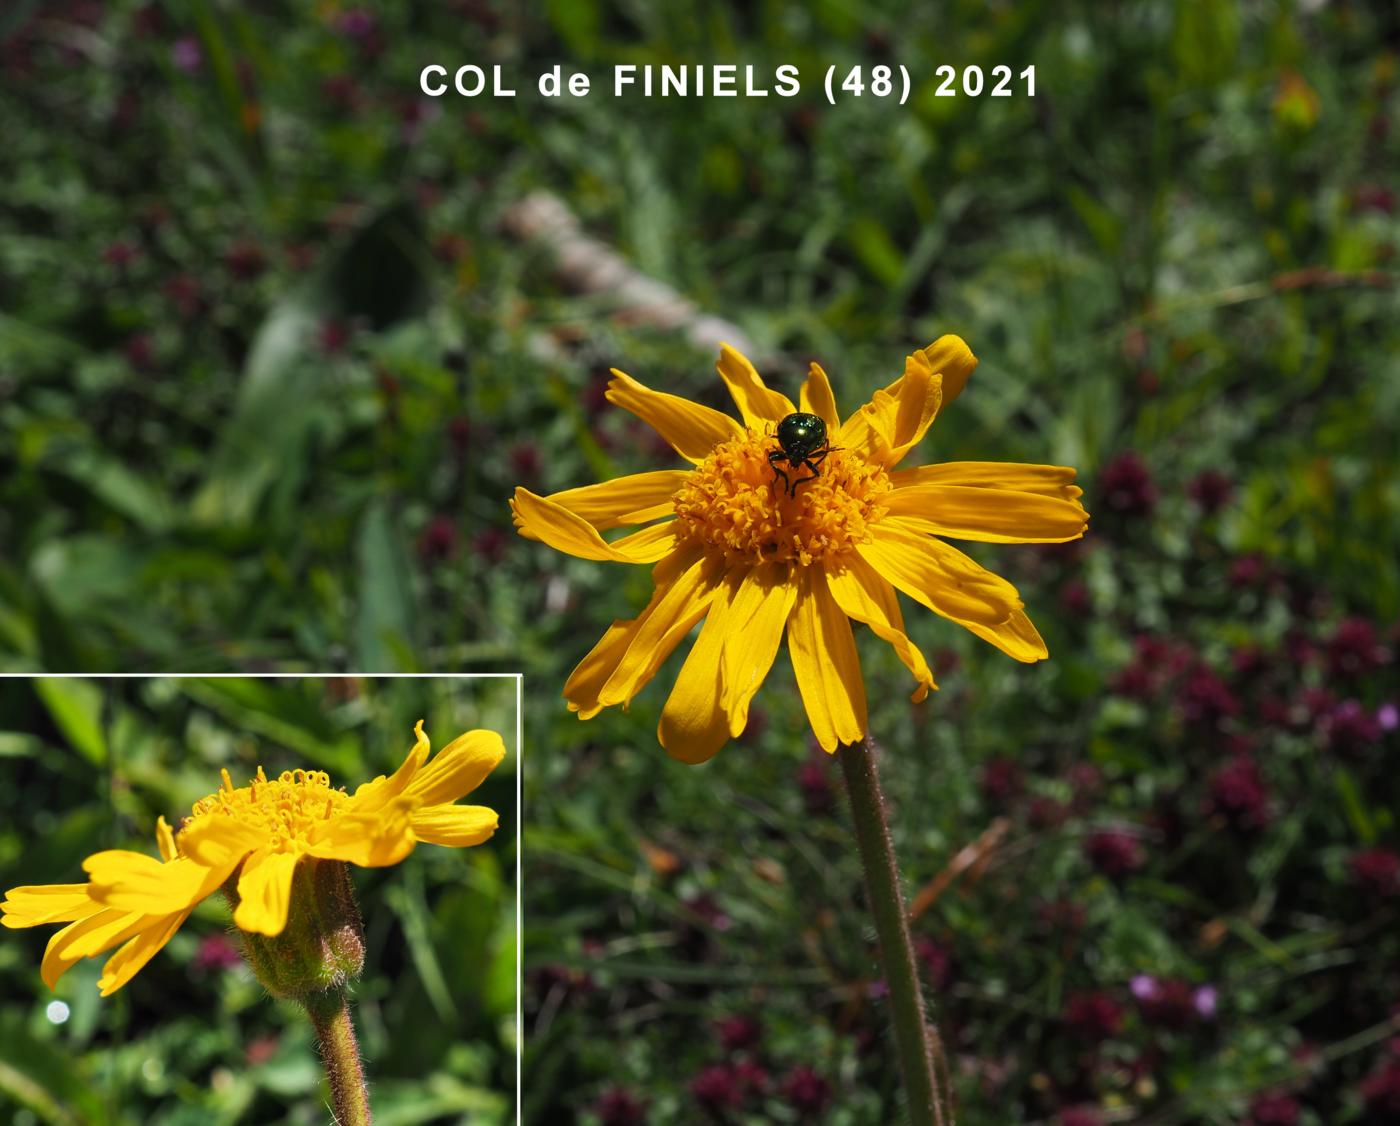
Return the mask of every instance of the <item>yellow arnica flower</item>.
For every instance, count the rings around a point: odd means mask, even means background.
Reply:
[[[498,825],[498,813],[486,807],[451,804],[477,787],[505,756],[501,736],[479,729],[460,736],[429,761],[430,745],[421,720],[415,727],[416,742],[395,774],[363,784],[352,795],[332,787],[325,772],[296,770],[268,780],[261,767],[247,786],[235,788],[226,769],[220,790],[196,802],[177,833],[160,817],[156,833],[160,859],[134,851],[108,849],[84,860],[88,883],[16,887],[0,903],[4,926],[14,928],[66,922],[47,945],[40,973],[50,989],[75,962],[120,947],[107,961],[99,985],[104,997],[123,986],[165,945],[199,902],[226,885],[237,903],[233,921],[251,935],[278,936],[287,924],[297,866],[322,861],[346,862],[369,868],[400,863],[419,842],[458,847],[480,844],[492,836]]]
[[[924,656],[906,634],[896,589],[1023,662],[1035,662],[1048,654],[1014,587],[938,537],[990,542],[1063,542],[1081,537],[1088,523],[1071,467],[966,461],[896,469],[943,408],[961,392],[977,361],[963,339],[949,335],[906,358],[904,373],[847,420],[840,419],[827,375],[813,363],[797,404],[767,386],[744,355],[722,345],[718,368],[743,421],[678,396],[652,391],[616,369],[606,397],[651,425],[692,467],[643,473],[543,497],[518,488],[511,505],[520,534],[584,559],[653,565],[654,595],[638,618],[616,622],[570,676],[564,690],[570,709],[586,720],[611,705],[627,705],[698,622],[705,620],[660,717],[659,740],[672,756],[692,764],[705,761],[745,728],[749,706],[785,635],[802,700],[817,740],[826,751],[862,739],[867,726],[865,693],[850,621],[862,622],[892,646],[917,681],[916,702],[936,686]],[[778,424],[798,411],[821,418],[830,449],[811,466],[771,460],[781,447]],[[633,524],[646,526],[609,544],[600,532]]]

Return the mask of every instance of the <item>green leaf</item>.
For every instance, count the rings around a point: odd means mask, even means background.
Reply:
[[[172,681],[181,691],[222,716],[234,729],[264,735],[306,757],[309,761],[330,771],[341,773],[357,764],[360,751],[358,741],[351,735],[339,729],[325,710],[303,692],[287,686],[296,682],[234,677],[180,678]]]
[[[57,1126],[95,1126],[112,1121],[106,1113],[97,1087],[83,1074],[70,1054],[35,1038],[25,1026],[25,1014],[12,1007],[0,1017],[0,1093],[32,1112],[40,1121]]]
[[[1342,809],[1348,821],[1359,840],[1366,845],[1372,845],[1376,842],[1377,836],[1375,825],[1353,775],[1347,768],[1339,766],[1335,771],[1335,783]]]
[[[898,247],[883,224],[869,216],[861,216],[853,221],[847,231],[846,238],[862,264],[877,281],[884,285],[892,287],[898,284],[904,270],[904,258]]]
[[[87,489],[97,498],[113,510],[127,517],[146,532],[163,532],[171,523],[174,509],[168,496],[155,485],[120,461],[92,447],[69,442],[56,442],[50,446],[45,464],[48,469],[62,474]]]
[[[395,510],[386,498],[377,498],[367,507],[359,529],[356,551],[359,601],[355,637],[355,665],[358,671],[375,672],[412,668],[418,664],[414,648],[416,615],[411,569],[404,535],[399,527]]]
[[[1227,79],[1234,71],[1240,36],[1240,10],[1238,5],[1210,0],[1177,0],[1171,44],[1171,57],[1180,76],[1193,87]]]
[[[431,913],[426,902],[421,869],[411,866],[404,870],[402,881],[385,889],[385,900],[400,920],[411,957],[420,982],[439,1019],[449,1025],[453,1017],[453,1002],[430,936]]]
[[[593,55],[600,29],[600,13],[598,5],[590,0],[547,0],[546,9],[549,21],[568,49],[568,54],[574,58],[587,59]]]
[[[1119,217],[1077,185],[1070,184],[1066,190],[1069,202],[1100,249],[1107,255],[1111,256],[1117,253],[1122,241],[1123,223]]]
[[[104,695],[101,689],[89,681],[71,678],[37,678],[34,683],[36,693],[49,712],[56,725],[76,751],[94,765],[101,765],[107,761],[108,750],[102,722]]]
[[[319,321],[305,292],[279,303],[261,326],[252,346],[232,418],[220,434],[205,481],[192,503],[192,516],[200,523],[244,525],[251,521],[266,491],[302,452],[322,382],[320,366],[307,359],[304,351]]]
[[[35,757],[42,751],[44,744],[42,739],[35,735],[29,733],[13,731],[0,732],[0,758],[20,758]]]

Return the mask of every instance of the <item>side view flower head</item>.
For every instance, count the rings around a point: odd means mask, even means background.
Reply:
[[[772,665],[784,634],[807,715],[820,745],[829,752],[865,737],[866,696],[850,621],[861,622],[891,645],[916,680],[916,702],[936,686],[926,659],[906,634],[896,590],[1020,660],[1031,663],[1049,655],[1013,586],[938,537],[997,543],[1070,541],[1083,535],[1088,519],[1072,467],[965,461],[896,469],[966,383],[977,362],[964,340],[949,334],[906,358],[904,373],[843,422],[825,371],[813,363],[797,403],[765,385],[750,361],[723,345],[717,367],[736,403],[742,422],[699,403],[651,390],[616,369],[606,397],[651,425],[692,467],[641,473],[542,497],[518,487],[511,504],[519,533],[582,559],[653,565],[654,595],[638,618],[615,622],[564,685],[569,707],[585,720],[612,705],[627,705],[698,622],[704,623],[662,712],[657,736],[670,755],[690,763],[704,762],[745,729],[750,702]],[[600,533],[636,524],[644,527],[610,543]]]
[[[414,745],[397,771],[359,786],[353,795],[332,786],[325,772],[294,770],[268,780],[261,767],[248,785],[235,788],[226,769],[219,790],[197,802],[176,831],[160,817],[156,835],[159,858],[125,849],[99,852],[83,861],[88,883],[15,887],[0,904],[4,925],[10,929],[65,922],[48,943],[40,972],[50,989],[75,962],[117,948],[106,963],[98,986],[105,997],[126,984],[168,941],[201,900],[223,888],[235,906],[233,921],[244,934],[245,951],[267,985],[297,991],[294,981],[269,979],[260,962],[279,953],[259,940],[297,931],[314,937],[318,922],[351,920],[348,950],[334,949],[340,969],[356,972],[363,955],[345,864],[376,868],[401,862],[419,842],[464,848],[490,839],[498,824],[498,813],[486,807],[452,804],[479,786],[505,755],[502,737],[485,729],[466,732],[430,759],[430,743],[419,720]],[[304,988],[324,988],[330,982],[318,981]]]

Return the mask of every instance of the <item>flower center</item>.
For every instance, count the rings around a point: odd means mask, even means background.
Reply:
[[[267,837],[267,846],[275,851],[287,851],[296,843],[308,843],[313,828],[335,818],[340,808],[350,798],[343,789],[332,789],[326,772],[301,770],[285,771],[276,780],[268,780],[259,765],[256,777],[245,787],[234,788],[227,770],[222,770],[223,784],[219,791],[196,802],[192,808],[193,819],[209,816],[232,816]]]
[[[732,562],[798,562],[803,565],[852,550],[868,538],[868,529],[887,511],[881,500],[891,487],[885,468],[866,462],[849,451],[834,449],[818,462],[818,476],[804,465],[791,466],[784,460],[778,466],[793,482],[803,479],[790,494],[768,457],[780,448],[776,438],[750,429],[744,435],[720,444],[690,474],[673,498],[680,538],[722,550]]]

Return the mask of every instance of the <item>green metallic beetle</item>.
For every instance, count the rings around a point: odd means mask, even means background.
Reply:
[[[826,457],[837,448],[830,446],[825,422],[817,415],[804,412],[796,412],[786,416],[778,423],[776,436],[780,447],[767,455],[775,474],[775,484],[780,477],[789,496],[794,498],[798,484],[813,480],[821,475],[820,468]],[[810,470],[810,475],[791,478],[782,466],[784,462],[794,473],[804,467]]]

